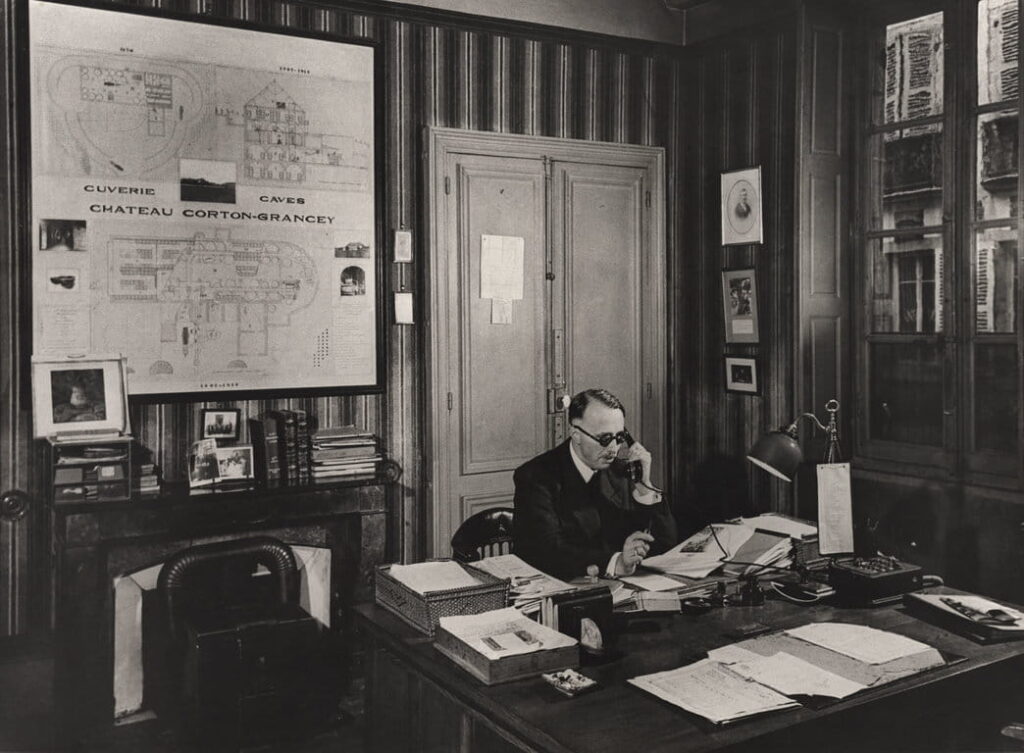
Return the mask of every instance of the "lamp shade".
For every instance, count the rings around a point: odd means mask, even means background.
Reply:
[[[787,482],[791,482],[794,475],[803,458],[802,451],[795,437],[784,431],[778,430],[767,433],[761,437],[747,455],[749,461]]]

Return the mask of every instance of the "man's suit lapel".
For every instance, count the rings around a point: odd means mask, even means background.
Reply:
[[[610,473],[608,470],[602,470],[597,473],[595,481],[598,485],[598,491],[609,503],[616,507],[624,510],[629,509],[628,498],[627,493],[628,491],[624,476]]]

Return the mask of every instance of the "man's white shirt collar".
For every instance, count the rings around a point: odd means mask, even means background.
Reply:
[[[585,483],[588,483],[596,472],[593,468],[589,467],[579,456],[576,452],[572,441],[570,440],[569,444],[570,454],[575,466],[582,477]]]

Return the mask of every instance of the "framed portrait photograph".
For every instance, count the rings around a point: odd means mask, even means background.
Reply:
[[[201,409],[201,439],[210,439],[234,441],[239,440],[240,409]]]
[[[228,447],[219,447],[215,449],[214,454],[217,461],[218,481],[226,481],[247,480],[253,478],[253,449],[251,445],[237,445]]]
[[[722,245],[736,245],[762,243],[763,237],[761,178],[761,167],[755,167],[746,169],[722,173],[721,181]]]
[[[125,434],[129,432],[125,362],[121,356],[61,358],[32,357],[33,424],[35,437],[89,434]]]
[[[759,343],[757,286],[755,270],[751,268],[730,270],[726,269],[722,271],[722,292],[724,309],[725,343]]]
[[[761,386],[758,361],[756,357],[740,356],[728,356],[724,357],[725,367],[725,388],[729,392],[752,395],[761,395]]]

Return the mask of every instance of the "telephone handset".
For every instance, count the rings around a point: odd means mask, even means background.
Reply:
[[[643,467],[641,461],[637,460],[627,460],[628,450],[636,442],[627,431],[623,430],[621,433],[622,437],[622,445],[620,446],[619,453],[613,465],[621,474],[634,483],[640,483],[643,477]]]

